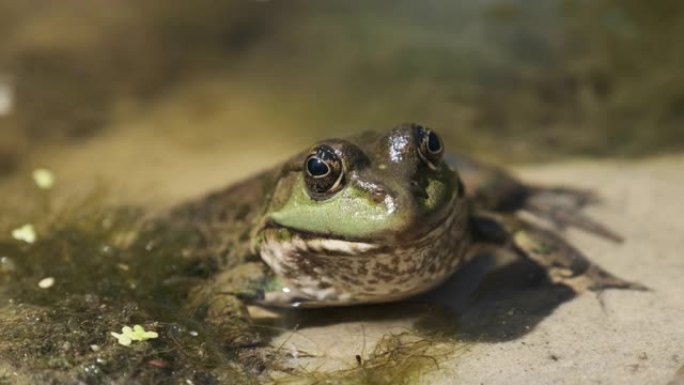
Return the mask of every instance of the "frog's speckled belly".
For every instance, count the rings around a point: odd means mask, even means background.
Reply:
[[[278,230],[264,230],[264,240],[259,251],[263,260],[286,282],[287,289],[302,296],[302,302],[298,305],[310,307],[380,302],[399,300],[426,291],[442,282],[452,274],[463,260],[469,245],[467,230],[468,208],[461,202],[456,204],[441,225],[412,242],[395,246],[379,246],[374,244],[321,238],[314,238],[293,234],[290,240],[285,241],[277,235]]]

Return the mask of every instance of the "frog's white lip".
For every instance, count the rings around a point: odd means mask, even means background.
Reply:
[[[272,229],[280,228],[290,231],[292,236],[289,240],[283,243],[289,247],[299,251],[304,251],[313,252],[321,254],[338,254],[357,255],[382,248],[382,244],[361,241],[333,238],[323,235],[300,231],[282,226],[270,227]]]
[[[279,230],[277,229],[285,230],[291,234],[296,236],[304,240],[325,240],[341,242],[347,242],[369,244],[374,244],[378,240],[382,240],[382,237],[375,238],[371,236],[369,237],[359,237],[337,236],[328,232],[319,232],[307,230],[281,224],[271,218],[270,217],[265,226],[263,226],[261,231],[272,230]]]

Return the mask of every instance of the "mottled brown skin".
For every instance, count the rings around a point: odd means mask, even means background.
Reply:
[[[546,268],[553,281],[568,282],[583,282],[575,288],[598,290],[609,288],[646,289],[640,285],[617,278],[590,261],[555,232],[522,220],[515,214],[521,211],[528,211],[559,229],[572,226],[615,240],[620,239],[615,233],[579,213],[585,205],[594,201],[593,195],[584,191],[565,188],[546,188],[525,185],[501,169],[466,158],[451,155],[445,161],[459,172],[462,183],[459,194],[466,199],[466,229],[459,230],[457,243],[441,243],[442,250],[446,244],[459,254],[459,262],[484,249],[508,249]],[[193,234],[184,252],[207,261],[214,269],[211,281],[197,288],[189,307],[206,310],[205,316],[210,321],[220,323],[223,318],[243,315],[243,303],[264,303],[267,287],[274,283],[274,273],[258,254],[255,239],[266,226],[264,216],[276,184],[284,174],[301,165],[308,152],[304,151],[285,164],[229,187],[200,200],[183,205],[175,209],[167,220],[171,226],[184,229]],[[394,242],[402,242],[410,233],[410,228],[391,233],[375,234],[376,238],[386,242],[385,248],[391,251]],[[415,173],[416,165],[411,164],[396,172]],[[366,143],[378,135],[367,134],[355,140]],[[363,285],[368,282],[353,282],[358,278],[347,274],[349,285]],[[371,279],[392,280],[392,276],[383,277],[384,271],[380,271]],[[412,129],[414,125],[400,125],[391,132]],[[400,299],[406,296],[388,296],[387,301]],[[326,263],[324,259],[311,258],[312,262]],[[383,298],[379,298],[369,302],[384,302]]]

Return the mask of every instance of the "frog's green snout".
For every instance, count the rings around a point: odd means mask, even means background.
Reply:
[[[342,139],[330,139],[316,143],[310,149],[291,161],[280,178],[270,203],[266,217],[270,223],[298,233],[320,236],[328,239],[361,241],[375,244],[419,237],[440,225],[452,211],[458,178],[443,161],[443,147],[441,139],[433,130],[414,124],[404,124],[394,128],[384,135],[369,134],[354,142]]]

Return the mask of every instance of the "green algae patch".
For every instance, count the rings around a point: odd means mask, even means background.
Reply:
[[[190,289],[210,275],[214,266],[209,260],[187,255],[182,247],[195,235],[191,232],[174,231],[161,225],[146,226],[141,209],[102,207],[93,201],[45,214],[41,220],[33,221],[37,234],[32,244],[13,238],[11,227],[2,228],[0,241],[0,382],[33,384],[38,383],[74,383],[79,381],[90,384],[122,383],[169,384],[257,384],[254,356],[258,356],[258,348],[238,346],[232,342],[240,339],[228,333],[245,333],[245,325],[239,324],[217,330],[195,318],[184,306]],[[128,325],[139,325],[146,331],[156,331],[158,338],[142,339],[129,346],[121,346],[111,334]],[[33,219],[39,216],[26,214]]]
[[[388,334],[382,337],[375,345],[370,353],[365,356],[361,353],[355,356],[355,364],[348,368],[332,371],[316,371],[296,370],[289,376],[273,379],[273,384],[284,385],[306,385],[325,384],[350,385],[397,384],[397,385],[425,383],[426,376],[442,369],[444,361],[466,351],[466,346],[448,338],[428,338],[420,337],[410,331],[397,334]]]

